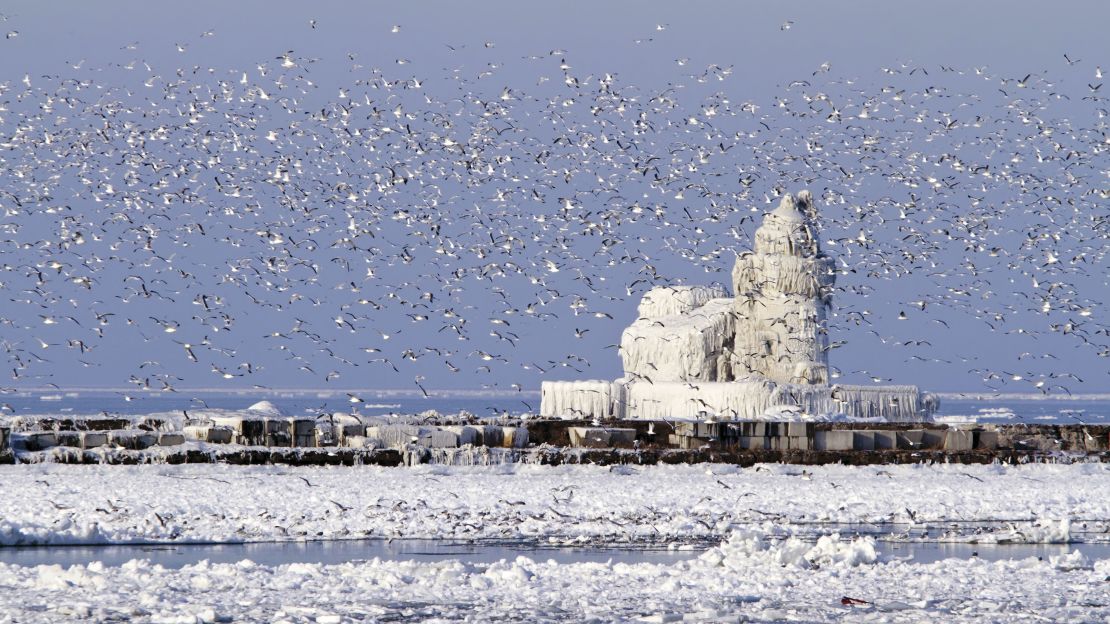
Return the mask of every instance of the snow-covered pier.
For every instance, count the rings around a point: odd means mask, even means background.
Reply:
[[[747,465],[758,463],[818,464],[965,463],[1096,460],[1110,461],[1110,425],[1008,425],[974,424],[955,426],[927,423],[675,420],[613,420],[602,426],[591,420],[521,419],[506,422],[441,415],[435,424],[388,422],[351,415],[326,415],[317,419],[259,415],[247,409],[240,412],[222,412],[223,425],[204,426],[163,417],[47,419],[25,421],[15,430],[0,426],[0,461],[23,463],[126,464],[161,463],[194,463],[393,466],[425,464],[484,465],[515,463],[553,464],[576,463],[621,464],[692,463],[708,462]]]

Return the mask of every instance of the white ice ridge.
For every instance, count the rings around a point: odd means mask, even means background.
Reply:
[[[951,624],[1022,622],[1104,622],[1110,619],[1110,560],[1089,561],[1080,547],[1066,555],[995,561],[948,559],[926,564],[901,561],[871,537],[824,536],[815,545],[793,538],[772,542],[738,531],[717,547],[689,560],[666,564],[610,562],[559,563],[542,552],[493,562],[364,560],[332,565],[317,563],[260,564],[246,560],[234,563],[201,562],[174,570],[142,559],[111,567],[95,562],[86,565],[25,567],[0,563],[0,610],[11,620],[29,624],[71,621],[214,622],[314,622],[321,624],[364,621],[629,622],[674,622],[695,623],[804,621],[813,623],[864,622],[943,622]]]
[[[842,418],[850,420],[898,422],[915,422],[921,413],[930,413],[935,409],[931,395],[922,395],[915,386],[876,386],[781,384],[762,378],[753,377],[727,382],[648,382],[643,380],[544,382],[541,400],[541,417],[610,418],[633,414],[636,419],[656,420],[705,418],[784,421],[789,420],[826,420]]]
[[[968,465],[798,466],[764,463],[754,470],[719,464],[636,466],[515,464],[488,466],[421,465],[406,469],[366,466],[338,467],[238,466],[222,464],[191,464],[162,469],[150,466],[0,465],[0,483],[4,483],[5,511],[0,520],[0,545],[313,540],[376,537],[531,540],[539,542],[626,541],[675,542],[725,537],[730,531],[775,520],[768,530],[785,532],[819,523],[990,524],[990,536],[974,530],[962,535],[984,541],[1051,542],[1097,540],[1102,533],[1083,531],[1082,521],[1110,517],[1110,465],[1097,463],[1008,465]]]
[[[540,414],[551,417],[646,419],[714,417],[743,419],[797,417],[838,417],[905,422],[930,420],[939,403],[933,395],[923,395],[916,386],[841,386],[829,384],[827,312],[835,279],[834,260],[820,250],[813,222],[815,207],[809,191],[801,191],[796,198],[787,194],[756,231],[754,250],[738,255],[733,272],[733,299],[719,287],[656,287],[645,294],[638,308],[639,316],[622,334],[619,348],[625,375],[617,381],[543,382]]]

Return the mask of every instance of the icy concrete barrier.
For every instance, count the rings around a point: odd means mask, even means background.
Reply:
[[[58,445],[57,435],[52,432],[37,432],[22,436],[24,445],[27,450],[34,451],[44,450]]]
[[[92,431],[61,431],[56,433],[57,442],[58,446],[86,449],[103,446],[108,443],[108,435],[106,432]]]
[[[121,430],[109,432],[109,444],[129,450],[141,450],[150,448],[158,443],[158,435],[153,433],[135,430]]]
[[[526,427],[502,427],[503,437],[501,446],[507,448],[523,448],[527,446],[529,442],[529,434]]]
[[[428,448],[436,448],[455,447],[459,446],[459,435],[451,431],[437,428],[412,425],[380,425],[366,428],[367,437],[380,439],[387,448],[403,449],[411,445],[416,445]]]
[[[419,443],[423,429],[415,425],[382,425],[368,427],[366,433],[367,437],[380,439],[387,448],[402,449],[411,444],[415,444]]]
[[[251,415],[212,416],[207,419],[212,424],[194,424],[185,426],[184,431],[188,438],[213,443],[232,443],[248,446],[301,447],[314,447],[318,445],[315,419],[280,416],[262,416]]]
[[[957,451],[971,450],[974,447],[973,442],[973,432],[965,430],[949,430],[946,434],[944,445],[944,450]]]
[[[295,446],[350,446],[346,443],[347,437],[365,437],[367,433],[367,426],[360,416],[341,413],[333,413],[323,415],[316,419],[302,418],[292,418],[293,428],[293,440]]]
[[[514,463],[519,460],[519,451],[513,449],[497,448],[482,446],[465,446],[458,448],[441,448],[429,449],[426,458],[427,463],[434,464],[457,466],[487,466]]]
[[[262,446],[266,444],[266,427],[265,418],[260,416],[215,416],[210,419],[213,425],[228,428],[233,432],[232,442],[238,444],[249,446]]]
[[[621,384],[607,381],[591,380],[589,381],[544,381],[541,385],[541,416],[556,418],[593,419],[606,419],[623,417],[624,413],[623,405],[624,399]]]
[[[184,435],[189,439],[212,444],[228,444],[232,442],[235,434],[234,430],[230,427],[225,426],[189,425],[183,428]]]
[[[342,446],[347,448],[362,449],[370,449],[385,448],[385,444],[380,439],[366,436],[348,436],[343,441]]]
[[[478,435],[476,444],[489,447],[500,447],[504,442],[504,434],[500,426],[493,425],[475,426],[475,431]]]
[[[606,428],[584,427],[571,427],[568,431],[571,445],[577,447],[600,448],[628,448],[634,445],[636,437],[636,430],[631,428]]]
[[[478,426],[448,426],[442,427],[407,425],[379,425],[366,428],[366,437],[377,439],[387,448],[400,449],[407,449],[411,446],[417,446],[429,449],[446,448],[455,448],[466,445],[513,448],[525,448],[529,442],[529,434],[526,427],[505,427],[492,425]]]
[[[483,432],[473,426],[445,426],[445,430],[455,434],[457,437],[459,446],[474,445],[480,445],[484,437]]]
[[[814,449],[821,451],[849,451],[854,449],[855,439],[855,435],[853,431],[822,431],[816,432],[814,440]]]
[[[295,447],[310,447],[317,446],[317,433],[315,423],[312,419],[295,419],[293,422],[293,434],[294,438],[293,442]],[[363,428],[363,433],[365,432],[365,428]]]
[[[290,447],[293,445],[292,424],[291,420],[283,418],[268,418],[264,419],[265,427],[265,445],[277,447]]]

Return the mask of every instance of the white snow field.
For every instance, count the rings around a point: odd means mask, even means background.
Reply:
[[[343,468],[242,467],[223,465],[72,466],[55,464],[0,466],[0,487],[6,506],[0,517],[0,540],[5,545],[144,542],[308,540],[390,536],[416,538],[460,537],[544,543],[719,540],[721,545],[693,559],[671,563],[555,563],[540,554],[492,563],[368,560],[336,565],[311,564],[201,563],[171,570],[140,559],[115,568],[95,562],[71,567],[0,565],[0,621],[280,622],[491,621],[669,622],[790,621],[959,622],[1110,621],[1110,560],[1091,560],[1076,543],[1065,556],[996,561],[952,559],[920,564],[900,560],[872,537],[824,536],[814,544],[789,536],[808,522],[900,522],[899,529],[953,521],[995,521],[995,528],[971,537],[983,542],[1104,541],[1110,516],[1110,466],[1092,463],[1048,465],[815,467],[761,465],[746,469],[723,465],[628,467],[504,465],[487,467]],[[866,604],[841,604],[846,596]]]
[[[898,522],[916,526],[952,521],[1040,523],[1040,529],[1025,528],[1007,540],[1066,542],[1071,532],[1103,532],[1110,519],[1110,463],[1021,465],[944,465],[826,466],[760,465],[750,468],[716,464],[669,466],[544,466],[523,464],[457,467],[426,465],[411,468],[194,465],[84,466],[49,464],[0,466],[0,485],[5,507],[0,517],[0,545],[180,541],[206,542],[339,539],[374,537],[503,539],[533,541],[651,541],[669,543],[727,536],[732,529],[758,524],[781,535],[798,523]]]
[[[193,622],[387,622],[402,621],[619,622],[856,621],[879,622],[1103,622],[1110,617],[1110,561],[1089,562],[1078,552],[1048,560],[989,561],[950,559],[928,565],[878,561],[871,538],[848,542],[827,537],[815,545],[789,541],[768,547],[756,536],[739,533],[697,559],[669,565],[596,563],[560,564],[524,558],[477,566],[455,560],[427,563],[371,560],[331,566],[298,563],[271,567],[247,562],[214,565],[204,562],[173,571],[138,560],[116,568],[101,565],[20,567],[0,564],[0,619],[24,622],[93,621]],[[842,604],[847,597],[867,604]]]

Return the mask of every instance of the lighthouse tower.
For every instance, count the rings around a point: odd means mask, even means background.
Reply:
[[[734,376],[758,375],[779,383],[806,384],[828,384],[828,342],[826,314],[835,280],[834,260],[821,252],[813,222],[815,210],[811,193],[802,190],[796,197],[787,194],[776,209],[767,215],[755,235],[754,251],[738,255],[733,272],[735,328],[732,368]]]
[[[786,195],[775,209],[767,214],[755,234],[753,250],[739,254],[733,269],[733,298],[717,286],[658,286],[645,293],[639,305],[637,319],[622,332],[619,351],[625,375],[616,380],[544,381],[541,390],[541,415],[555,417],[634,419],[781,419],[784,406],[802,414],[833,417],[841,416],[897,422],[930,421],[939,402],[913,385],[883,386],[829,385],[827,314],[835,281],[834,260],[821,252],[814,224],[816,211],[811,194],[804,190],[795,196]]]

